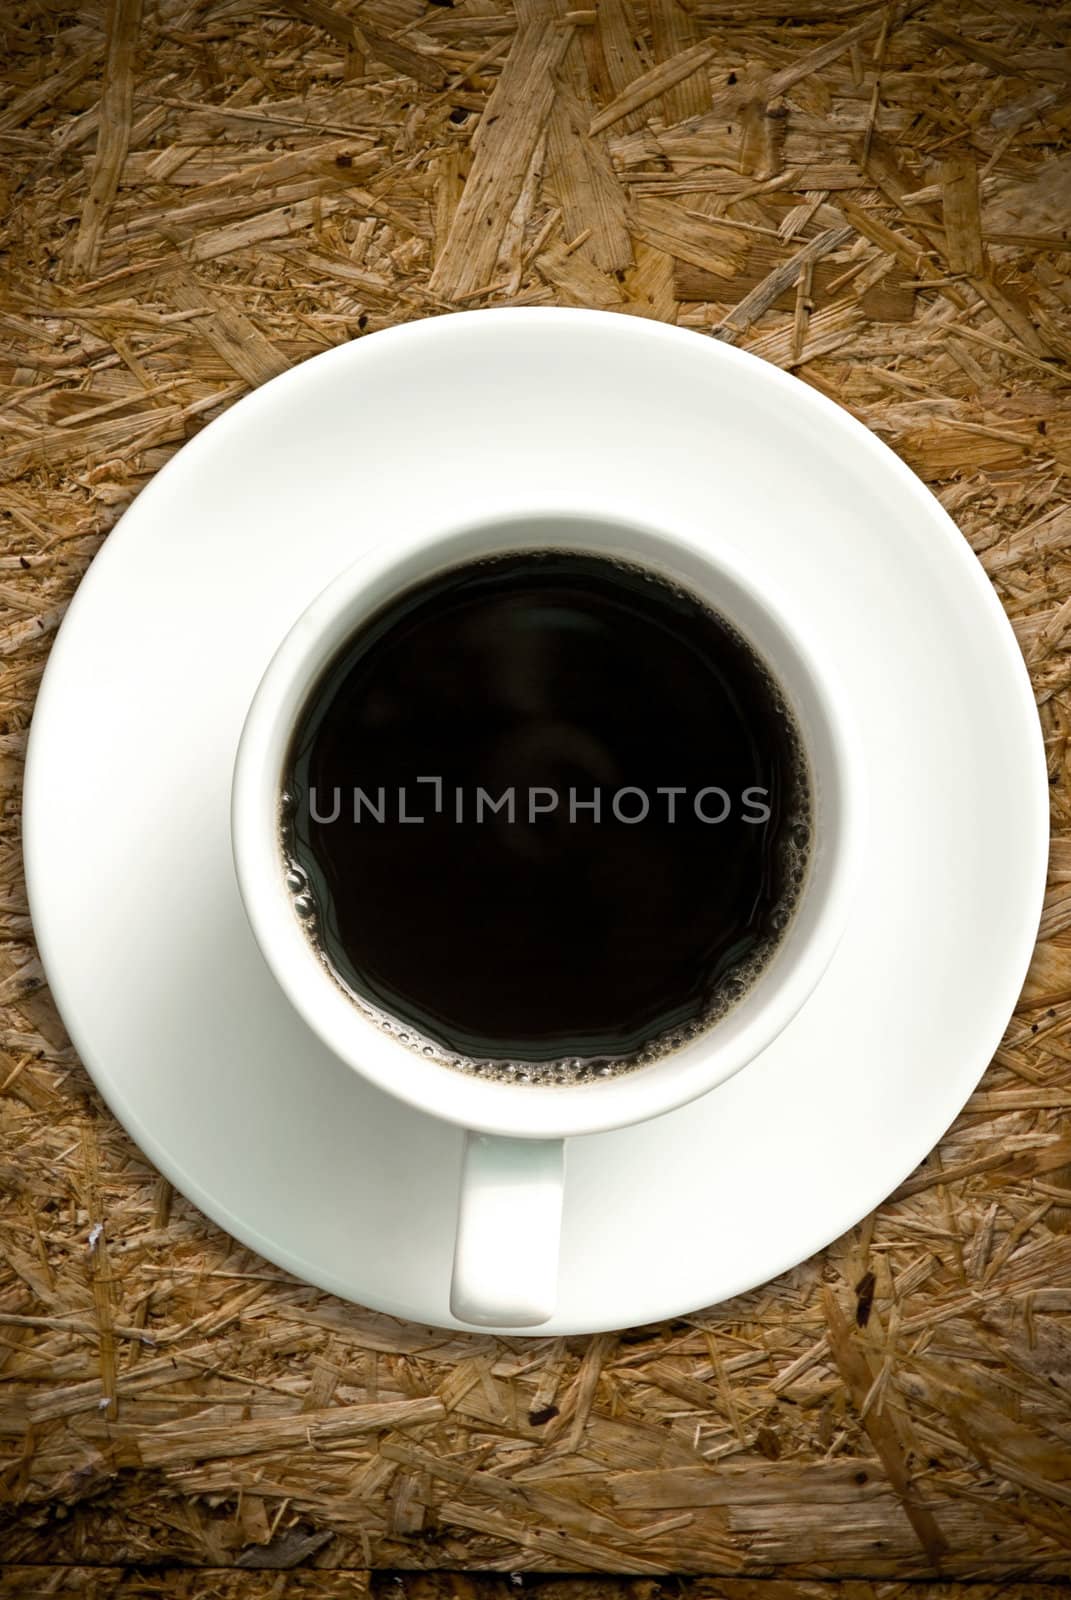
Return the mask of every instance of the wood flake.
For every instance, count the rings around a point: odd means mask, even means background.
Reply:
[[[437,257],[429,283],[432,292],[449,298],[471,293],[490,281],[508,220],[521,191],[530,161],[554,99],[553,73],[562,60],[572,31],[547,18],[519,28],[481,123],[483,132],[445,243]]]

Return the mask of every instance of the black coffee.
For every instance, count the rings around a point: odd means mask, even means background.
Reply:
[[[798,897],[808,855],[810,795],[798,731],[770,674],[742,638],[697,598],[639,568],[595,555],[540,550],[473,561],[410,588],[360,629],[324,672],[305,703],[289,752],[282,813],[289,886],[315,946],[348,992],[399,1037],[450,1065],[523,1081],[572,1081],[640,1065],[705,1027],[741,996],[776,946]]]

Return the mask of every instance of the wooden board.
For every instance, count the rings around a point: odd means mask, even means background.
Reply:
[[[88,0],[76,9],[10,0],[0,17],[3,277],[0,281],[0,753],[5,791],[0,842],[0,1367],[2,1594],[262,1596],[376,1593],[490,1600],[522,1584],[558,1596],[553,1573],[629,1574],[613,1592],[653,1600],[666,1573],[707,1575],[664,1592],[736,1600],[907,1595],[1046,1597],[1071,1571],[1071,518],[1071,109],[1066,92],[1071,6],[1031,0],[892,4],[644,0],[276,0]],[[161,1181],[99,1102],[42,987],[21,881],[17,815],[25,733],[49,642],[81,575],[123,508],[177,447],[251,387],[317,352],[387,325],[463,307],[557,303],[605,306],[737,342],[832,396],[885,438],[934,489],[980,557],[1015,625],[1032,674],[1049,750],[1055,840],[1041,941],[1019,1010],[979,1091],[925,1165],[876,1213],[818,1257],[758,1291],[669,1324],[590,1339],[507,1340],[422,1329],[330,1299],[238,1247]],[[707,1219],[681,1218],[700,1246]]]

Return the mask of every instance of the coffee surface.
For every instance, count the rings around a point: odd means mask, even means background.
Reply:
[[[773,679],[744,640],[696,597],[643,569],[596,555],[538,550],[493,557],[445,571],[404,592],[359,629],[324,672],[305,703],[288,753],[281,831],[294,904],[316,949],[354,999],[410,1045],[458,1067],[524,1081],[567,1081],[629,1070],[709,1025],[743,993],[776,948],[798,897],[808,854],[810,798],[799,734]]]

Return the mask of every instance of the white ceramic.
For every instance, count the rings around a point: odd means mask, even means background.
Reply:
[[[923,1159],[977,1084],[1014,1006],[1037,930],[1047,845],[1047,782],[1039,727],[1016,640],[980,567],[937,501],[877,438],[807,386],[739,351],[657,322],[588,311],[535,308],[457,314],[395,328],[325,354],[255,392],[189,443],[143,492],[92,564],[55,641],[32,726],[25,793],[25,853],[34,929],[53,992],[78,1050],[111,1108],[164,1175],[242,1241],[320,1287],[402,1317],[456,1328],[449,1299],[464,1131],[413,1108],[340,1062],[287,1001],[251,935],[231,861],[231,778],[240,731],[265,667],[295,618],[340,571],[399,527],[491,518],[516,508],[518,487],[627,518],[652,507],[660,527],[706,526],[711,551],[775,586],[819,642],[855,718],[867,773],[867,844],[845,934],[813,995],[756,1061],[709,1093],[657,1118],[569,1141],[556,1312],[537,1332],[555,1335],[643,1323],[695,1309],[762,1282],[818,1249],[869,1211]]]
[[[673,527],[544,504],[445,529],[399,521],[382,542],[339,575],[301,614],[275,652],[256,690],[238,747],[231,808],[232,841],[239,888],[257,942],[282,989],[312,1030],[339,1058],[379,1087],[422,1110],[483,1135],[466,1143],[451,1305],[466,1322],[497,1326],[532,1326],[554,1314],[565,1161],[562,1141],[658,1116],[710,1090],[758,1056],[798,1011],[824,973],[846,921],[862,839],[862,759],[848,704],[820,646],[767,572],[748,577],[745,564],[711,539],[708,521]],[[772,668],[796,715],[811,769],[815,841],[802,898],[775,956],[740,1003],[710,1030],[650,1066],[608,1081],[569,1086],[509,1084],[462,1074],[433,1061],[386,1030],[350,1000],[312,948],[292,906],[279,839],[279,801],[293,729],[310,690],[337,651],[362,623],[413,583],[470,559],[532,548],[573,549],[636,561],[697,595],[733,623]]]

